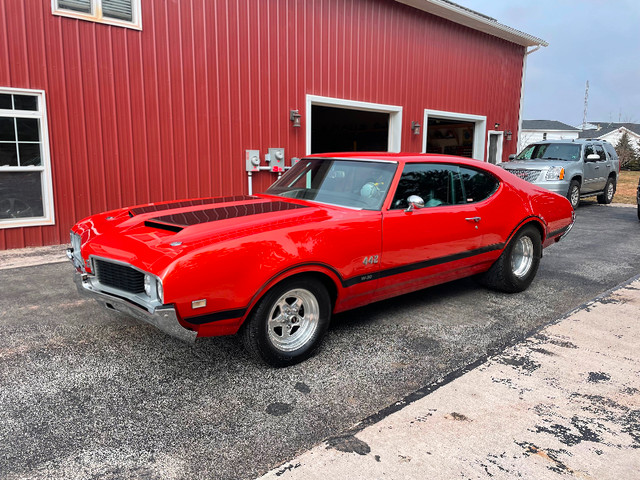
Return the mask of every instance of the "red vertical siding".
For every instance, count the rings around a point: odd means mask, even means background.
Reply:
[[[247,192],[243,150],[285,147],[287,157],[305,155],[305,128],[291,128],[289,110],[298,108],[304,119],[305,95],[310,94],[403,106],[402,150],[420,151],[422,138],[411,133],[410,121],[422,121],[424,108],[485,115],[489,127],[496,122],[517,136],[523,47],[469,29],[390,0],[144,0],[142,5],[143,31],[138,31],[51,15],[51,0],[0,0],[0,87],[41,89],[46,91],[56,226],[0,229],[0,249],[67,242],[69,228],[79,219],[96,212],[143,202]],[[265,189],[275,178],[269,173],[254,176],[254,190]],[[504,156],[514,152],[515,142],[505,143]]]

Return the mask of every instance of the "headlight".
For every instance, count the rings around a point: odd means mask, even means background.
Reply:
[[[144,290],[147,296],[151,297],[153,292],[153,286],[155,282],[154,278],[151,275],[145,274],[144,279]]]
[[[564,168],[560,167],[551,167],[547,172],[545,176],[545,180],[560,180],[564,179],[564,175],[565,173]]]
[[[157,290],[158,300],[162,303],[164,304],[164,300],[163,295],[164,295],[162,283],[160,279],[158,279],[157,282]]]

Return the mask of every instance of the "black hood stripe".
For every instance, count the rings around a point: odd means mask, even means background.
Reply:
[[[261,200],[260,197],[244,195],[238,195],[236,196],[231,196],[179,201],[156,205],[150,205],[131,209],[130,212],[131,216],[154,212],[187,207],[213,204],[243,201],[257,200]]]
[[[307,206],[283,202],[264,202],[260,203],[252,203],[234,206],[222,207],[167,215],[153,218],[151,221],[160,223],[166,225],[172,225],[180,227],[186,227],[199,224],[240,217],[304,208],[308,208]]]

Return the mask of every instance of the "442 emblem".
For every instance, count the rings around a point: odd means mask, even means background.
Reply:
[[[380,256],[377,255],[373,256],[365,257],[362,263],[363,263],[363,265],[373,264],[377,264],[379,260],[379,257]]]

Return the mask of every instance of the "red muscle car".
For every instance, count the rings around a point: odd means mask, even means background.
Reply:
[[[484,285],[505,292],[518,292],[528,288],[536,274],[543,248],[560,240],[571,228],[575,217],[568,199],[535,186],[498,167],[469,159],[438,155],[374,153],[314,155],[301,160],[263,194],[166,202],[121,209],[88,217],[73,227],[68,255],[76,268],[75,279],[80,293],[91,295],[108,308],[128,313],[182,339],[239,333],[249,353],[275,367],[297,363],[313,353],[328,328],[331,314],[474,274]]]

